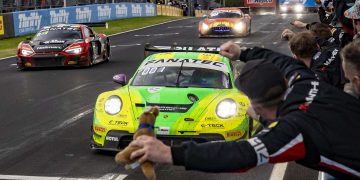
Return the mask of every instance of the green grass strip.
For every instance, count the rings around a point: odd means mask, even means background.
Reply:
[[[109,21],[108,24],[108,30],[104,27],[94,27],[93,30],[98,33],[103,33],[107,35],[110,35],[135,29],[136,29],[152,25],[161,23],[185,18],[186,17],[181,17],[161,16],[158,16],[154,17],[146,17],[134,18],[124,19]],[[16,51],[17,47],[20,42],[25,40],[27,36],[33,36],[34,34],[29,35],[17,37],[0,40],[0,58],[2,58],[16,55]]]

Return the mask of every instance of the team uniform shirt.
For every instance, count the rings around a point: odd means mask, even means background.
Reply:
[[[343,90],[346,81],[344,73],[342,67],[340,55],[340,49],[339,45],[335,43],[335,39],[332,37],[327,40],[319,39],[317,41],[321,48],[321,51],[317,53],[313,56],[311,65],[310,69],[319,77],[319,79],[324,81],[342,90]]]
[[[288,56],[265,49],[256,47],[242,51],[240,58],[243,61],[247,61],[264,58],[270,61],[279,68],[288,81],[288,88],[285,94],[283,102],[278,108],[276,125],[269,129],[265,129],[254,137],[248,140],[244,140],[225,142],[213,142],[198,144],[191,142],[184,143],[180,146],[175,146],[171,147],[173,162],[176,165],[181,165],[190,170],[198,170],[210,172],[240,172],[265,163],[275,163],[291,161],[295,161],[305,166],[318,170],[324,171],[336,177],[344,179],[360,178],[360,143],[357,142],[360,137],[360,102],[351,96],[324,82],[317,79],[312,71],[300,62]]]

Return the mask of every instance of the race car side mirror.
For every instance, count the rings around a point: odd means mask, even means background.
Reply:
[[[113,76],[113,81],[124,86],[124,84],[125,86],[127,82],[126,81],[126,75],[124,74],[117,74]]]

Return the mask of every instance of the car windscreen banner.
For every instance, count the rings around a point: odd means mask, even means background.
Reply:
[[[187,58],[181,59],[174,59],[170,58],[168,59],[159,59],[149,60],[145,62],[140,66],[140,70],[144,69],[144,71],[156,72],[158,68],[159,69],[169,67],[181,67],[179,66],[186,67],[202,68],[220,71],[227,73],[229,72],[229,71],[226,65],[222,62],[209,60],[203,59],[185,59]]]
[[[274,0],[245,0],[244,2],[244,6],[249,7],[275,7],[276,5],[276,1]]]
[[[36,33],[41,27],[46,26],[53,24],[57,24],[80,23],[103,22],[111,20],[136,17],[156,16],[156,5],[151,3],[117,3],[113,4],[102,4],[71,7],[46,9],[14,12],[13,17],[14,24],[15,36],[25,35],[27,34]]]

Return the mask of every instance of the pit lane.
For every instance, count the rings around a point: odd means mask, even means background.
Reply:
[[[112,82],[112,75],[119,73],[124,73],[130,78],[143,59],[143,44],[148,43],[156,45],[170,45],[174,43],[188,45],[202,45],[215,46],[231,40],[250,47],[259,46],[290,54],[287,42],[280,40],[280,33],[285,28],[290,28],[289,21],[299,18],[309,22],[317,20],[317,14],[310,14],[306,15],[273,15],[253,16],[252,23],[252,36],[241,38],[206,38],[198,39],[197,34],[197,24],[200,19],[196,18],[188,19],[164,24],[113,36],[110,39],[112,47],[112,57],[110,63],[103,63],[90,68],[63,68],[57,69],[51,68],[27,71],[18,71],[14,65],[16,61],[14,57],[0,61],[0,91],[1,95],[0,118],[2,122],[0,144],[0,179],[12,179],[8,175],[12,175],[17,179],[37,179],[53,177],[59,178],[114,179],[143,179],[140,170],[128,171],[121,167],[116,165],[113,159],[114,154],[110,153],[96,154],[90,151],[89,143],[91,134],[90,127],[92,120],[92,110],[98,94],[104,91],[111,90],[119,86]],[[273,165],[265,165],[241,174],[213,174],[190,171],[186,171],[181,167],[162,165],[156,165],[158,179],[250,179],[269,179],[273,171]],[[306,169],[292,163],[286,166],[286,172],[274,179],[317,179],[317,172]]]

